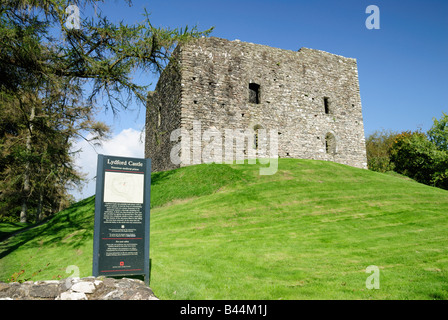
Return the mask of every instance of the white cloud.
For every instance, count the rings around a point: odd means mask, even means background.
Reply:
[[[81,140],[74,144],[73,149],[76,150],[80,149],[83,150],[75,156],[75,164],[79,169],[82,172],[87,174],[87,183],[81,192],[75,191],[72,192],[76,200],[80,200],[95,194],[95,179],[97,167],[97,160],[98,154],[111,155],[127,157],[144,158],[144,137],[138,129],[128,128],[130,129],[125,129],[108,140],[102,143],[102,146],[94,147],[84,140]]]

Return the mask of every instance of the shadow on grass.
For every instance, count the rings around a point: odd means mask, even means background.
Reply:
[[[164,180],[169,179],[169,177],[173,175],[176,171],[177,170],[170,170],[168,171],[153,172],[151,175],[151,186],[161,184],[159,183],[163,183]],[[178,170],[180,169],[176,169]]]
[[[31,227],[5,240],[1,245],[0,259],[4,258],[19,248],[25,245],[32,247],[41,247],[47,245],[58,245],[71,237],[70,235],[79,230],[86,230],[81,233],[76,233],[76,237],[72,237],[69,242],[63,244],[76,248],[82,246],[85,242],[93,237],[94,201],[94,197],[90,197],[72,205],[72,206],[56,215],[46,222]]]
[[[5,240],[11,236],[12,236],[33,227],[34,225],[29,223],[11,222],[9,223],[1,223],[0,236],[0,242]]]

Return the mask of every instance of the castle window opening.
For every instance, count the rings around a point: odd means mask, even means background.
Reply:
[[[255,83],[249,83],[249,102],[252,103],[259,104],[260,102],[260,85]]]
[[[329,103],[329,99],[328,97],[324,97],[324,102],[325,114],[330,114]]]
[[[161,113],[161,107],[160,104],[157,108],[157,127],[159,128],[161,127],[161,123],[162,119],[160,118],[162,118]]]
[[[258,149],[259,143],[259,135],[258,130],[264,128],[260,125],[255,125],[254,128],[254,142],[253,147],[254,149]]]
[[[336,152],[336,139],[334,135],[335,134],[329,133],[326,134],[325,139],[325,143],[326,153],[329,154],[335,154]]]

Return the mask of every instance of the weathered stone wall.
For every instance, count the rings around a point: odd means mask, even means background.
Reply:
[[[151,158],[152,171],[162,171],[174,168],[170,160],[170,151],[174,143],[170,142],[170,135],[173,130],[181,127],[181,110],[180,106],[181,98],[181,74],[179,64],[175,58],[181,48],[177,48],[173,54],[173,61],[166,67],[159,80],[155,91],[150,93],[148,97],[148,103],[146,117],[145,158]]]
[[[0,282],[0,300],[158,300],[154,295],[151,289],[141,280],[125,278],[119,279],[98,277],[100,278],[90,277],[85,278],[70,278],[62,280],[36,281],[37,282],[29,281],[22,283],[15,282],[13,283],[4,283]]]
[[[180,116],[181,127],[192,132],[195,120],[201,120],[201,133],[210,128],[214,128],[224,134],[225,129],[251,129],[258,128],[278,130],[278,157],[306,158],[333,161],[366,169],[366,160],[365,141],[356,60],[313,49],[302,48],[298,52],[273,48],[261,45],[215,38],[203,38],[182,47],[179,51],[179,63],[180,77],[161,76],[155,95],[159,97],[157,101],[171,113],[166,118],[174,127],[179,124],[179,120],[173,120],[172,114],[176,113],[175,117]],[[163,165],[154,165],[155,171],[177,167],[170,162],[169,153],[174,143],[163,143],[157,148],[168,149],[160,161]],[[146,147],[146,157],[157,157],[160,153],[150,138]],[[258,96],[256,100],[249,98],[255,94],[250,88],[251,82],[258,90]],[[200,136],[190,142],[200,141]],[[176,97],[175,104],[170,97]]]

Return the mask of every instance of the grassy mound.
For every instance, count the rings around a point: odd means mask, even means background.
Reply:
[[[160,299],[448,299],[448,192],[417,183],[397,175],[382,174],[329,162],[289,159],[280,159],[278,172],[271,176],[259,176],[259,165],[199,165],[153,174],[151,194],[151,287]],[[90,197],[65,210],[43,225],[27,230],[0,243],[0,280],[5,281],[13,277],[20,279],[56,279],[74,275],[68,265],[78,266],[81,277],[90,275],[92,259],[94,198]],[[366,285],[366,268],[371,265],[378,266],[380,289],[367,290]]]

